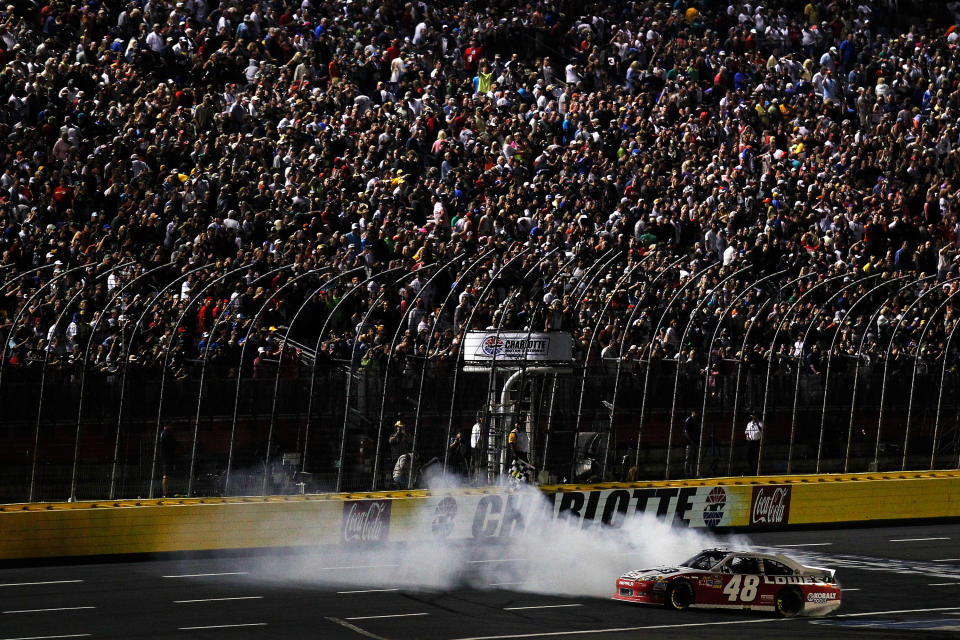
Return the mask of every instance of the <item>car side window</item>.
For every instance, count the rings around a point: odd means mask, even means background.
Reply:
[[[777,576],[786,576],[793,575],[794,571],[786,565],[777,561],[769,559],[763,559],[764,572],[766,575]]]
[[[735,556],[728,563],[731,572],[735,574],[760,574],[758,559],[747,556]]]

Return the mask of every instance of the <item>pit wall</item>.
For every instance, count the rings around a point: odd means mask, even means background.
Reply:
[[[542,486],[543,499],[534,492],[511,492],[501,488],[245,498],[221,498],[0,505],[0,560],[15,560],[191,551],[313,546],[360,546],[379,543],[426,541],[444,539],[464,541],[502,537],[561,515],[576,527],[619,526],[625,517],[638,513],[653,514],[681,527],[753,529],[960,517],[960,472],[908,472],[898,473],[713,479],[709,480]]]

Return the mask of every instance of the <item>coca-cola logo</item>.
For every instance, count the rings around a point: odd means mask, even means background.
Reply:
[[[348,501],[344,503],[341,542],[348,544],[372,544],[386,542],[388,538],[391,508],[391,502],[386,500],[366,500],[364,501]]]
[[[750,525],[788,525],[791,494],[791,486],[754,486],[752,495]]]

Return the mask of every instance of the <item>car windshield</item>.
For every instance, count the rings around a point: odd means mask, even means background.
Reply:
[[[727,554],[726,552],[714,550],[709,551],[704,551],[684,562],[682,565],[688,567],[701,570],[709,570],[722,560]]]

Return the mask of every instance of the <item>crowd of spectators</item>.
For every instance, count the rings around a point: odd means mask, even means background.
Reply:
[[[255,377],[262,359],[288,360],[295,376],[297,352],[281,352],[283,329],[297,319],[296,335],[318,340],[317,358],[403,365],[410,355],[452,359],[465,327],[572,331],[579,358],[671,359],[703,365],[707,357],[798,365],[818,374],[835,335],[836,352],[882,358],[895,332],[897,353],[911,354],[930,321],[929,358],[941,357],[956,318],[951,306],[960,231],[960,38],[957,3],[768,1],[689,2],[536,0],[530,2],[155,0],[109,3],[20,2],[0,12],[0,312],[8,367],[81,365],[110,372],[125,360],[188,377],[205,355],[234,374],[243,352]]]

